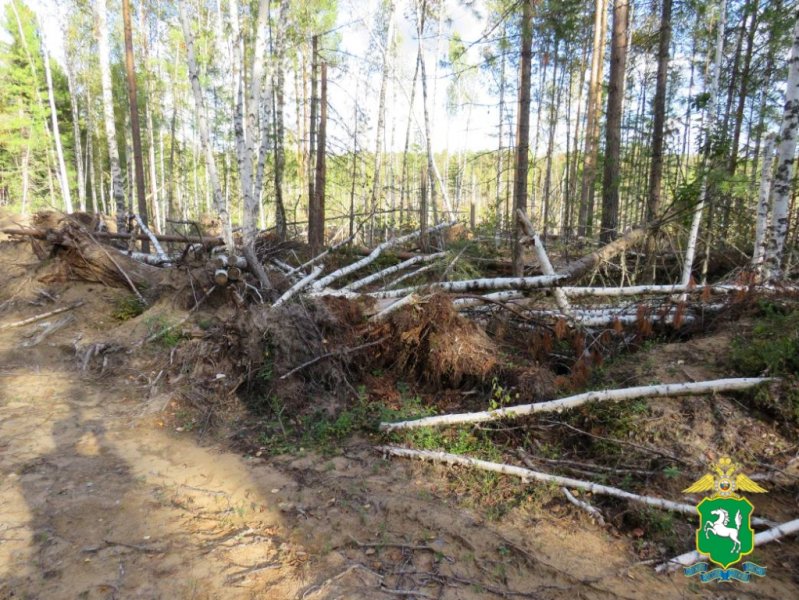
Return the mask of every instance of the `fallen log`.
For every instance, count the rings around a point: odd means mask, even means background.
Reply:
[[[765,544],[799,532],[799,519],[796,519],[777,525],[768,530],[757,533],[754,537],[754,545],[758,547]],[[655,571],[659,573],[674,571],[680,567],[689,566],[701,560],[705,560],[703,556],[697,551],[692,551],[678,556],[656,567]],[[754,517],[751,522],[755,523]]]
[[[272,305],[276,308],[280,306],[309,285],[320,275],[324,268],[324,265],[317,265],[313,271],[290,288]]]
[[[14,328],[23,326],[72,310],[81,306],[86,303],[83,301],[78,301],[68,306],[59,308],[43,313],[41,313],[32,317],[0,326],[0,330]]]
[[[419,263],[433,261],[446,255],[445,251],[426,255],[419,255],[401,262],[395,265],[386,268],[373,274],[356,281],[344,287],[345,290],[354,291],[392,274]]]
[[[696,506],[655,497],[639,495],[614,487],[583,480],[549,474],[518,466],[502,463],[497,463],[439,451],[417,450],[393,446],[378,446],[375,450],[398,457],[417,458],[432,462],[469,467],[519,477],[524,482],[537,481],[575,489],[580,489],[595,494],[606,495],[657,508],[692,516],[696,516]],[[761,518],[752,518],[752,524],[770,526],[774,522]]]
[[[731,391],[745,390],[777,379],[776,378],[734,378],[685,383],[642,386],[611,390],[591,391],[552,401],[520,405],[478,412],[442,415],[392,423],[382,422],[379,427],[381,431],[394,431],[402,429],[485,422],[505,418],[514,418],[542,412],[558,412],[596,401],[615,401],[661,397],[673,397]]]
[[[541,239],[535,231],[531,222],[523,210],[517,208],[517,214],[522,227],[532,244],[535,253],[543,274],[552,276],[557,275],[546,252]],[[571,317],[571,308],[567,296],[562,290],[555,288],[553,292],[556,302],[561,311],[568,317]]]
[[[310,291],[318,292],[329,286],[333,282],[362,268],[375,260],[387,249],[403,244],[420,236],[422,232],[418,231],[385,242],[377,246],[369,255],[362,259],[335,271],[313,284]],[[456,221],[442,223],[428,230],[428,234],[454,225]]]
[[[647,229],[641,228],[637,228],[631,230],[623,236],[595,251],[567,265],[561,272],[570,280],[574,280],[579,278],[593,269],[603,262],[607,261],[645,239],[647,234]]]
[[[437,291],[452,292],[472,292],[482,290],[517,290],[540,289],[554,286],[563,279],[563,275],[543,275],[545,276],[478,279],[448,282],[441,282],[430,285],[424,285],[408,287],[395,290],[375,292],[367,294],[375,298],[384,298],[403,297],[413,292],[428,290],[432,293]]]

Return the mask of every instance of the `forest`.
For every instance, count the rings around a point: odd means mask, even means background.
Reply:
[[[786,599],[799,593],[799,376],[799,3],[792,0],[233,0],[0,0],[0,449],[0,597],[75,598],[554,598],[718,597],[720,592]]]

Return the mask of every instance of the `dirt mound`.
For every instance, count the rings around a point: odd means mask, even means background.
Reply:
[[[498,365],[496,359],[498,351],[494,343],[482,329],[459,315],[445,295],[436,295],[424,301],[406,308],[393,314],[386,324],[373,333],[388,338],[382,349],[383,359],[403,373],[412,373],[419,381],[440,386],[458,386],[465,381],[484,381]]]

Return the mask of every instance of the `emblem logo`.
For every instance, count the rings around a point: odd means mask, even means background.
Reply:
[[[764,576],[767,569],[748,561],[741,565],[742,569],[729,568],[754,550],[754,532],[751,526],[751,516],[754,508],[750,501],[736,492],[764,493],[768,491],[739,471],[739,466],[726,456],[712,466],[715,473],[709,473],[684,490],[683,493],[713,492],[711,496],[705,498],[698,503],[697,508],[701,522],[696,532],[697,551],[721,567],[710,570],[708,562],[700,562],[685,569],[686,576],[700,575],[702,582],[736,579],[742,581],[749,581],[751,575]]]

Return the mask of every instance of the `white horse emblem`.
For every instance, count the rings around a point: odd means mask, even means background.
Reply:
[[[738,535],[742,521],[742,516],[740,510],[736,514],[735,520],[736,528],[728,527],[729,515],[727,511],[723,509],[711,510],[711,514],[718,516],[715,522],[705,522],[704,531],[707,539],[710,532],[718,536],[731,538],[733,542],[732,553],[736,552],[736,548],[740,551],[741,545]]]

